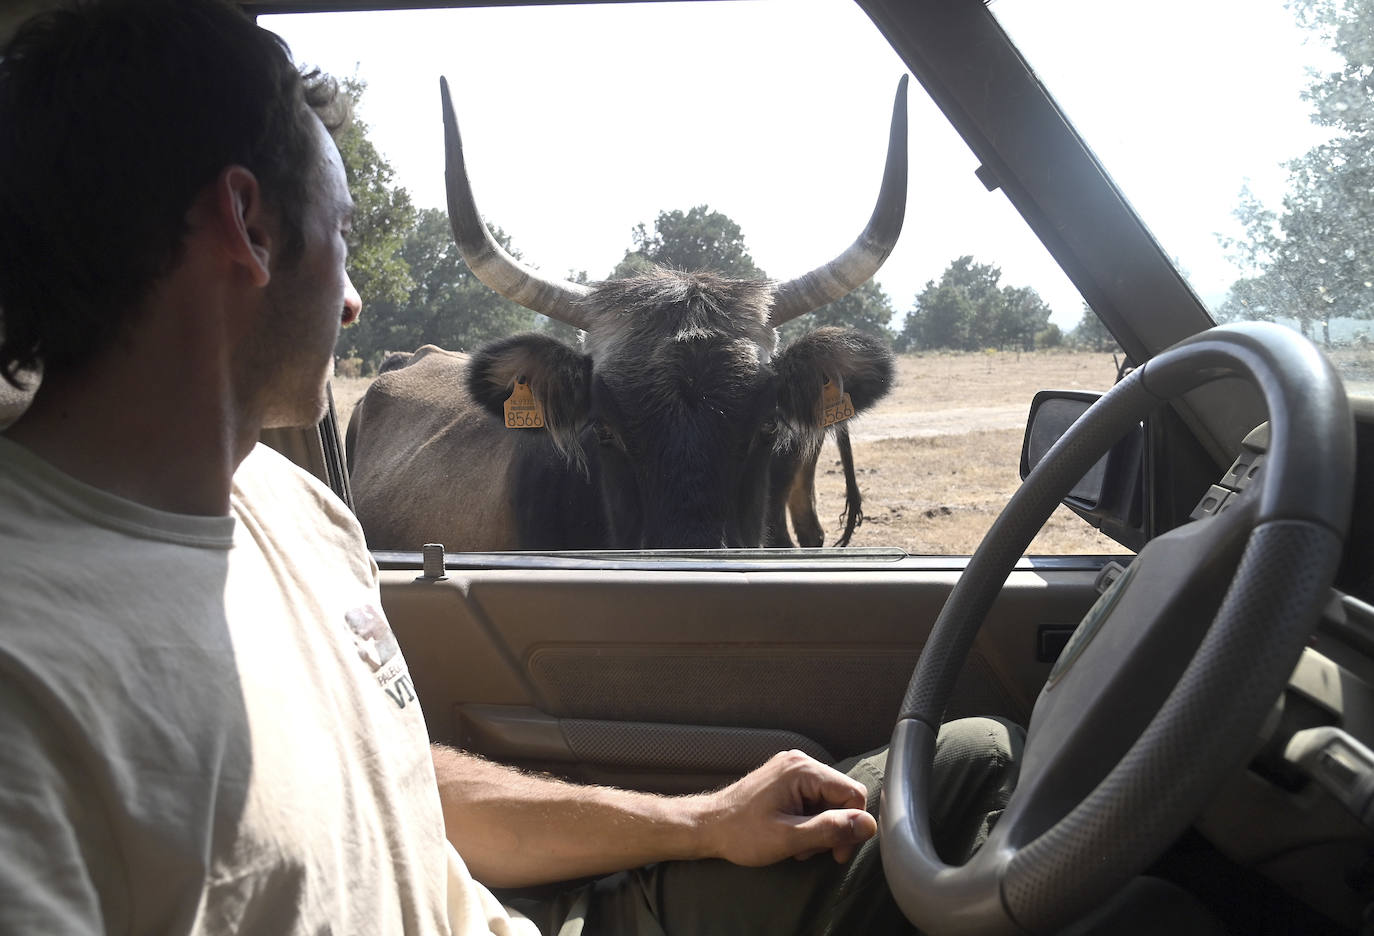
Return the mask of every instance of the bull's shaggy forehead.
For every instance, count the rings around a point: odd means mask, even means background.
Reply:
[[[598,367],[629,354],[641,359],[672,343],[725,342],[746,343],[757,349],[755,365],[767,364],[777,347],[777,331],[767,323],[773,296],[772,284],[765,280],[734,279],[703,272],[690,273],[657,267],[646,274],[599,283],[582,302],[587,321],[586,350]]]

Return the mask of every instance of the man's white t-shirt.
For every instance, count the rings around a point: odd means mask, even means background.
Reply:
[[[258,446],[236,473],[230,517],[187,516],[153,510],[76,481],[0,435],[0,931],[46,933],[536,933],[528,919],[513,918],[471,877],[446,841],[425,726],[404,659],[380,606],[376,569],[354,518],[326,487],[267,447]]]

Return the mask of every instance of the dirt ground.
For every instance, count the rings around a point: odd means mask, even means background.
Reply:
[[[1111,354],[1080,352],[988,352],[899,355],[894,391],[872,410],[855,419],[850,430],[865,519],[852,538],[851,546],[894,546],[913,554],[971,554],[1020,482],[1018,465],[1030,400],[1039,389],[1107,390],[1115,381],[1116,365]],[[1033,554],[1117,553],[1124,549],[1061,507],[1029,548]],[[817,476],[818,512],[830,542],[839,534],[844,485],[835,444],[827,443]]]
[[[1115,380],[1116,366],[1110,353],[1044,352],[939,353],[900,355],[894,390],[877,407],[852,421],[851,432],[857,474],[863,497],[865,521],[856,531],[850,545],[896,547],[913,554],[970,554],[1019,484],[1018,466],[1029,401],[1039,388],[1107,390]],[[1042,554],[1117,553],[1123,549],[1062,508],[1032,544],[1030,553]],[[843,479],[834,443],[827,443],[817,476],[818,512],[830,543],[839,535],[838,519],[843,503]],[[342,428],[371,380],[366,378],[335,378],[333,392]]]

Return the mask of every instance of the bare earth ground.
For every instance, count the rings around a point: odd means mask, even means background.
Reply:
[[[850,430],[857,473],[864,502],[865,523],[855,531],[851,546],[895,546],[913,554],[971,554],[1018,485],[1020,451],[1031,398],[1040,389],[1106,390],[1115,382],[1116,366],[1110,353],[1040,352],[931,353],[900,356],[893,393],[872,410],[854,420]],[[1032,554],[1120,553],[1124,549],[1061,507],[1029,547]],[[818,511],[829,541],[839,534],[838,516],[843,505],[843,478],[834,444],[826,444],[817,478]]]
[[[1021,443],[1030,400],[1037,389],[1108,389],[1115,380],[1116,366],[1110,353],[1046,352],[929,353],[900,356],[894,389],[880,405],[851,422],[855,462],[864,502],[865,522],[855,533],[850,546],[894,546],[914,554],[970,554],[1020,482],[1018,471]],[[1117,553],[1123,550],[1062,507],[1033,543],[1030,552],[1038,554]],[[830,543],[839,535],[838,517],[843,505],[843,479],[834,443],[826,444],[817,478],[818,511]],[[341,428],[368,386],[370,378],[334,379],[333,390]]]

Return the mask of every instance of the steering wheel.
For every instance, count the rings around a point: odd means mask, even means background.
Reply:
[[[1052,933],[1088,912],[1142,871],[1186,829],[1226,774],[1243,764],[1317,622],[1336,572],[1349,522],[1355,469],[1353,421],[1342,383],[1322,354],[1307,340],[1275,324],[1248,323],[1215,327],[1185,340],[1147,362],[1102,396],[1046,454],[996,520],[952,591],[920,656],[892,737],[880,819],[882,860],[891,891],[908,919],[929,934]],[[1223,376],[1245,379],[1259,391],[1267,408],[1271,442],[1261,471],[1227,510],[1153,538],[1089,611],[1043,687],[1032,714],[1017,788],[985,845],[963,866],[946,865],[934,848],[929,807],[932,761],[938,725],[975,636],[1007,576],[1058,503],[1111,445],[1162,403]]]

